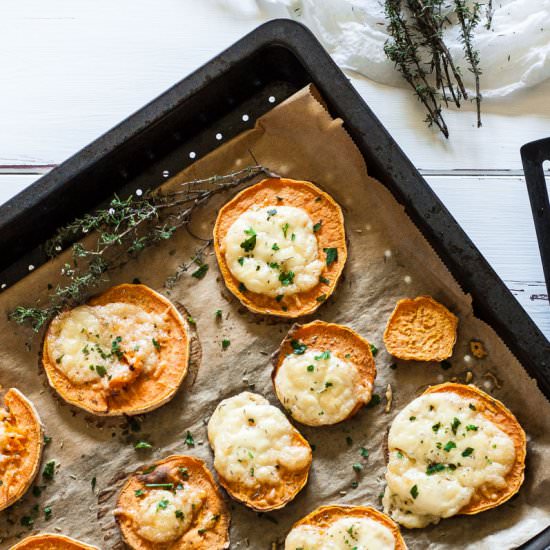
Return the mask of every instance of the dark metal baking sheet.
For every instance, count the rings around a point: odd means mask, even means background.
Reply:
[[[466,292],[472,295],[475,314],[493,327],[550,400],[550,344],[353,87],[312,34],[303,26],[289,20],[276,20],[261,26],[56,168],[0,208],[0,284],[10,285],[27,274],[29,265],[38,266],[47,259],[40,245],[61,225],[107,200],[115,192],[123,195],[139,188],[146,189],[163,183],[165,171],[174,174],[193,162],[192,153],[198,158],[220,145],[215,135],[220,132],[226,141],[252,125],[257,117],[311,82],[319,89],[332,115],[343,119],[346,128],[365,158],[371,174],[382,182],[398,200]],[[527,550],[538,550],[550,544],[550,530],[523,547]]]

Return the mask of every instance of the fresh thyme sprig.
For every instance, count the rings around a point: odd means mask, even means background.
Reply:
[[[388,30],[391,36],[384,46],[385,53],[413,89],[428,112],[426,120],[429,126],[436,125],[447,139],[449,131],[442,114],[441,100],[447,105],[450,100],[459,108],[462,98],[468,99],[468,94],[464,85],[461,71],[445,43],[443,37],[444,30],[455,21],[460,25],[460,35],[464,50],[464,56],[475,79],[477,122],[479,127],[481,123],[480,61],[478,52],[473,45],[475,28],[480,24],[482,3],[475,2],[471,5],[465,0],[453,0],[452,4],[444,0],[385,0],[385,11],[388,22]],[[491,25],[492,11],[492,0],[486,0],[485,6],[488,29]]]
[[[276,176],[262,165],[254,165],[229,174],[186,182],[167,192],[161,190],[135,194],[123,199],[115,195],[108,207],[76,219],[58,230],[55,236],[44,244],[45,250],[51,259],[59,255],[68,244],[72,243],[72,258],[70,263],[65,263],[61,269],[62,282],[58,283],[49,296],[45,305],[27,306],[18,306],[10,314],[10,318],[20,324],[28,324],[36,331],[63,309],[80,303],[86,299],[89,291],[105,281],[108,273],[118,268],[147,248],[159,242],[170,239],[180,227],[188,228],[193,212],[217,193],[236,187],[260,175]],[[207,268],[202,267],[202,254],[211,241],[208,239],[189,265],[184,264],[179,267],[175,275],[167,280],[166,287],[173,286],[189,268],[192,263],[199,263],[200,274],[205,273]]]

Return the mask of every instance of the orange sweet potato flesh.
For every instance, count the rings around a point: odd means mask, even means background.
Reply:
[[[347,517],[367,518],[378,522],[392,531],[395,539],[395,550],[407,550],[407,547],[401,535],[399,527],[391,518],[371,507],[355,506],[327,505],[329,506],[321,506],[294,524],[292,528],[304,525],[318,527],[324,529],[328,528],[331,524],[340,519]]]
[[[374,380],[376,376],[376,366],[369,342],[350,328],[342,325],[317,320],[303,325],[295,324],[284,339],[279,349],[273,357],[273,364],[272,379],[275,391],[281,402],[275,383],[275,377],[286,356],[294,352],[291,343],[294,339],[304,344],[309,348],[321,350],[329,350],[342,359],[350,362],[358,369],[361,379],[372,388],[374,387]],[[359,401],[355,407],[344,421],[355,415],[362,406],[368,403],[370,399],[364,402]]]
[[[48,534],[46,533],[27,537],[15,545],[9,550],[99,550],[97,547],[89,545],[62,535],[56,534]]]
[[[281,178],[269,178],[243,190],[221,208],[214,229],[214,248],[221,273],[228,289],[252,312],[290,318],[294,318],[313,313],[334,291],[341,275],[347,258],[347,250],[343,215],[340,207],[333,198],[310,182]],[[239,216],[250,209],[254,204],[262,207],[275,205],[299,207],[306,211],[314,223],[322,221],[321,227],[315,234],[317,238],[319,257],[324,258],[323,248],[337,248],[338,259],[329,266],[325,264],[320,277],[330,282],[320,282],[309,291],[291,295],[278,302],[275,298],[257,293],[239,290],[239,282],[232,274],[226,261],[223,249],[223,241],[229,229]]]
[[[452,392],[473,403],[477,411],[494,424],[511,438],[514,444],[516,455],[514,464],[506,476],[507,486],[503,489],[491,489],[489,494],[476,492],[467,506],[460,510],[460,514],[472,515],[498,506],[508,500],[518,492],[524,480],[526,449],[526,436],[523,429],[513,414],[506,408],[504,404],[474,386],[455,383],[445,383],[428,388],[424,393],[445,393]]]
[[[171,399],[179,388],[187,373],[190,353],[190,338],[186,322],[171,302],[163,296],[143,284],[122,284],[111,288],[101,294],[90,299],[88,305],[103,305],[119,302],[133,304],[148,312],[165,315],[167,337],[160,350],[160,361],[165,364],[159,375],[154,377],[141,376],[117,392],[107,392],[90,383],[86,384],[74,384],[57,368],[55,360],[49,352],[49,342],[56,338],[52,331],[52,323],[48,328],[44,340],[42,360],[50,384],[66,402],[97,415],[110,416],[143,414],[159,407]]]
[[[4,396],[4,402],[11,416],[9,422],[15,431],[23,437],[16,443],[22,447],[18,451],[20,457],[15,461],[8,461],[6,466],[0,469],[0,478],[3,482],[0,486],[0,510],[7,508],[21,497],[28,489],[32,483],[38,471],[43,449],[43,431],[39,416],[31,402],[20,392],[14,388],[10,388]]]
[[[149,474],[143,474],[140,470],[132,475],[126,482],[122,489],[118,498],[116,519],[125,541],[134,550],[167,550],[221,550],[229,547],[229,533],[230,517],[227,507],[210,471],[202,460],[191,456],[173,455],[155,463],[155,469]],[[124,510],[135,510],[138,505],[138,498],[134,492],[144,488],[145,483],[166,481],[165,476],[179,476],[177,468],[187,468],[188,478],[185,482],[206,492],[206,500],[189,530],[173,543],[165,544],[156,544],[143,538],[139,535],[132,519],[124,514]],[[208,527],[201,532],[200,526],[204,520]],[[216,521],[210,522],[211,517],[217,517]]]
[[[387,351],[395,357],[406,360],[427,361],[441,361],[451,357],[456,341],[458,318],[444,306],[428,296],[421,296],[414,299],[405,299],[399,300],[387,324],[384,334],[384,341]]]

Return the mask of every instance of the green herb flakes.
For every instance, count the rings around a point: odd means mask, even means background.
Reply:
[[[338,252],[337,248],[324,248],[323,251],[325,252],[326,256],[326,265],[329,266],[338,260]]]

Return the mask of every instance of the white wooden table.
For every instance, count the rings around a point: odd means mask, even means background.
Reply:
[[[33,182],[37,177],[69,156],[265,20],[259,13],[244,19],[225,9],[221,0],[31,0],[1,0],[0,11],[0,203]],[[550,339],[550,311],[537,244],[522,172],[519,148],[523,143],[550,135],[550,81],[502,103],[483,103],[484,127],[476,130],[473,109],[446,113],[452,137],[448,142],[424,126],[422,110],[408,90],[385,87],[351,73],[349,78],[508,286],[543,331]]]

